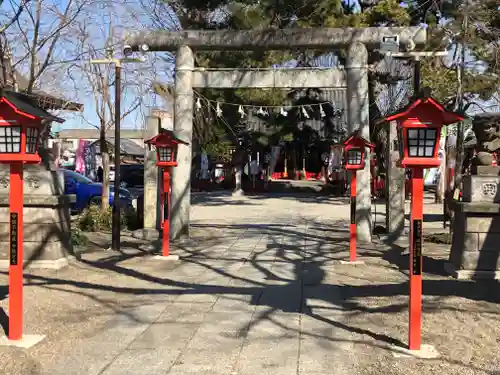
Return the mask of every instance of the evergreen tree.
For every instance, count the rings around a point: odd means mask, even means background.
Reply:
[[[457,64],[459,60],[456,46],[466,37],[468,53],[471,57],[464,79],[464,88],[467,100],[489,98],[498,85],[498,48],[500,19],[497,0],[470,1],[465,13],[466,0],[407,0],[401,3],[393,0],[359,0],[359,2],[335,0],[318,0],[305,3],[297,0],[276,1],[262,0],[258,2],[218,0],[177,0],[169,4],[177,15],[182,29],[229,29],[241,30],[262,28],[317,27],[421,26],[428,28],[429,40],[426,50],[435,51],[450,48],[452,58],[432,58],[424,60],[422,68],[423,84],[431,87],[436,98],[444,102],[455,99],[457,91]],[[198,66],[217,68],[237,68],[242,67],[265,68],[294,59],[302,66],[308,66],[326,51],[262,51],[208,52],[196,53],[195,62]],[[197,116],[198,133],[204,133],[202,142],[208,143],[233,138],[238,129],[245,129],[236,106],[223,106],[224,122],[211,113],[204,111]],[[282,105],[287,94],[282,90],[243,89],[239,90],[203,90],[202,95],[210,99],[224,102],[259,105]],[[402,80],[400,96],[406,97],[411,94],[411,70],[408,66],[404,74],[396,77],[389,71],[375,71],[370,74],[371,120],[380,116],[378,93],[385,90],[388,84],[394,84],[394,80]],[[291,119],[281,119],[271,115],[268,121],[279,124],[278,138],[293,133],[295,125]],[[369,63],[375,63],[383,58],[379,54],[371,52]],[[470,21],[467,30],[463,31],[463,18],[466,13]],[[344,51],[331,51],[343,63]],[[388,100],[402,103],[405,99],[400,97]],[[257,134],[257,139],[270,139]],[[377,134],[371,134],[376,141]],[[401,62],[396,64],[409,65]]]

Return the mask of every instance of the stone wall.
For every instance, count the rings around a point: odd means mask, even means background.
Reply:
[[[449,260],[456,270],[480,271],[494,273],[500,268],[500,204],[492,203],[482,207],[475,204],[468,204],[465,202],[460,205],[455,205],[455,222],[452,249]],[[486,208],[490,212],[483,212]]]

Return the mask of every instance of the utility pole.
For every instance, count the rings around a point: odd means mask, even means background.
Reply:
[[[421,63],[420,56],[416,55],[413,56],[414,62],[413,86],[414,90],[414,96],[415,100],[420,94],[421,88]]]
[[[115,129],[114,136],[115,140],[114,151],[114,163],[115,167],[114,176],[114,186],[112,214],[112,236],[111,249],[118,251],[120,250],[120,219],[121,215],[120,208],[120,196],[119,192],[120,188],[120,166],[121,144],[120,140],[121,134],[120,130],[121,126],[121,73],[122,63],[137,62],[144,62],[143,58],[111,58],[107,59],[102,59],[90,60],[90,64],[113,64],[115,68],[115,115],[114,121]]]
[[[112,242],[111,246],[113,250],[120,250],[120,204],[119,206],[120,176],[121,142],[120,143],[121,135],[120,127],[121,129],[121,61],[118,59],[115,64],[115,139],[114,162],[115,166],[114,183],[114,192],[112,212]]]

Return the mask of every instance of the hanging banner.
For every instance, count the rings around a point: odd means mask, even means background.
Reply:
[[[200,157],[200,168],[199,179],[202,180],[207,180],[210,178],[209,169],[209,162],[207,153],[203,150],[202,153]]]
[[[88,143],[86,140],[80,139],[79,142],[76,152],[75,159],[75,171],[84,175],[85,175],[84,151],[85,148]]]
[[[272,146],[271,148],[270,165],[269,163],[270,176],[272,176],[275,170],[276,164],[278,160],[280,154],[281,148],[280,146]]]
[[[89,178],[95,182],[97,178],[97,170],[96,149],[94,145],[86,141],[83,150],[83,154],[84,174]]]

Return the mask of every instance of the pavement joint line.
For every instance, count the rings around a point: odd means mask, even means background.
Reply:
[[[246,345],[248,345],[249,340],[248,339],[248,335],[251,326],[254,321],[257,312],[257,308],[259,305],[260,300],[262,296],[265,291],[265,287],[264,287],[257,300],[254,307],[252,314],[248,323],[244,331],[244,337],[240,346],[240,349],[237,356],[232,368],[231,374],[236,374],[238,373],[237,369],[241,359],[241,355]],[[275,255],[272,262],[272,266],[269,268],[269,272],[272,272],[277,256],[275,251]],[[255,252],[255,247],[251,253],[251,254]],[[280,245],[283,246],[282,240]],[[284,236],[281,236],[281,239],[283,239]]]
[[[166,373],[168,374],[173,368],[184,353],[184,352],[193,339],[200,330],[204,323],[206,318],[204,318],[204,319],[198,326],[198,327],[193,333],[187,341],[185,345],[184,345],[182,349],[172,362]],[[206,313],[213,312],[214,307],[220,297],[219,293],[217,297],[215,300],[212,304],[210,308]],[[219,256],[218,260],[227,252],[230,250],[226,250],[224,253]]]
[[[300,375],[300,361],[302,346],[302,341],[303,331],[302,329],[303,325],[304,297],[304,286],[303,273],[305,261],[305,254],[307,251],[307,240],[304,235],[304,251],[302,254],[302,259],[300,279],[300,301],[299,312],[300,310],[299,319],[298,345],[297,356],[296,375]]]
[[[145,324],[145,328],[139,333],[135,336],[133,340],[131,340],[127,346],[113,357],[113,359],[109,362],[99,371],[99,375],[101,375],[105,373],[119,357],[125,353],[137,339],[145,333],[151,326],[157,322],[160,317],[168,308],[170,304],[170,302],[166,302],[165,304],[165,308],[161,310],[161,311],[153,321],[154,322]]]
[[[204,319],[187,342],[183,349],[175,359],[172,363],[167,372],[167,375],[171,371],[179,359],[182,355],[187,346],[190,344],[194,337],[199,331],[203,325],[206,319]],[[240,357],[244,346],[245,338],[240,346],[240,350],[237,356],[237,358],[233,367],[233,373]],[[248,331],[250,327],[250,323],[252,322],[257,306],[255,306],[252,315],[245,331],[245,335],[247,338]],[[220,292],[216,299],[208,312],[212,312],[216,304],[220,298]],[[241,264],[239,268],[234,272],[236,272],[246,263],[245,259]],[[227,286],[230,286],[235,280],[231,278]],[[230,250],[228,248],[227,252]],[[252,249],[251,253],[254,251]]]
[[[161,311],[156,318],[152,323],[145,324],[145,328],[139,333],[135,337],[126,347],[114,356],[112,360],[103,367],[99,374],[104,374],[120,356],[124,354],[140,336],[142,336],[152,325],[156,323],[162,314],[172,305],[176,303],[179,298],[184,294],[180,293],[173,301],[169,301],[165,303],[165,307]],[[189,345],[195,335],[196,335],[203,324],[203,322],[201,322],[198,328],[189,339],[183,349],[173,362],[172,366],[168,369],[168,373],[183,353],[184,349]],[[213,302],[209,311],[213,311],[214,306],[220,297],[220,293],[216,300]],[[221,256],[227,252],[228,250],[221,255]],[[220,256],[218,259],[220,260]]]

